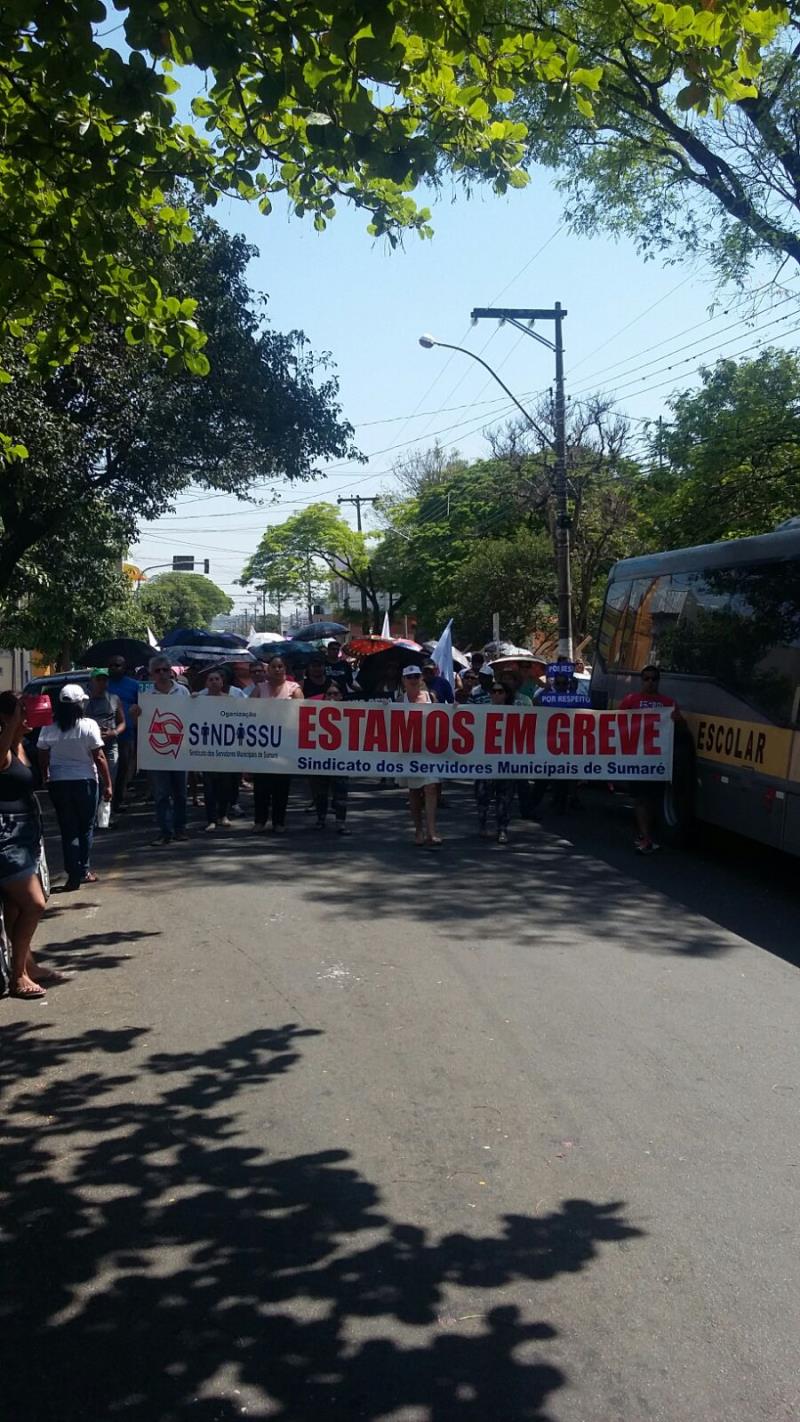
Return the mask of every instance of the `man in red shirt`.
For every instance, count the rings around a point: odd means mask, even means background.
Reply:
[[[662,788],[656,784],[639,785],[634,800],[634,808],[637,830],[634,849],[641,854],[651,854],[660,847],[653,837]],[[630,710],[672,708],[672,721],[681,719],[677,701],[659,692],[660,672],[658,667],[651,664],[641,670],[641,691],[630,693],[621,700],[619,710]]]

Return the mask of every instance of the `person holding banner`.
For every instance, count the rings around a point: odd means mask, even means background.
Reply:
[[[417,846],[431,848],[440,846],[443,840],[438,836],[436,820],[439,796],[440,780],[424,776],[407,776],[399,779],[398,784],[409,791],[409,805],[415,832],[415,842]],[[437,696],[423,684],[422,670],[419,666],[409,665],[402,672],[402,690],[397,699],[410,705],[436,704]]]
[[[475,782],[475,799],[478,815],[480,837],[485,839],[492,838],[488,826],[488,815],[493,804],[495,814],[497,843],[504,845],[508,843],[508,832],[514,795],[519,783],[512,779],[483,777]],[[490,694],[491,704],[497,707],[530,704],[528,697],[520,700],[514,686],[497,680],[492,685]]]
[[[333,809],[338,835],[344,835],[349,833],[346,826],[347,805],[349,785],[347,777],[327,776],[314,776],[309,782],[315,811],[317,816],[317,830],[325,830],[329,804]],[[332,681],[324,692],[323,700],[340,702],[345,699],[341,687]]]
[[[214,832],[218,825],[224,828],[231,827],[230,810],[237,800],[240,778],[238,773],[204,771],[202,777],[207,832]],[[244,699],[247,694],[239,687],[230,683],[227,673],[222,668],[212,668],[206,674],[204,688],[194,695],[213,697],[226,696]]]
[[[575,677],[575,665],[572,661],[563,660],[546,665],[547,684],[534,696],[534,705],[572,709],[591,707],[589,698]],[[571,788],[569,784],[553,785],[553,808],[556,814],[565,814],[570,807]],[[533,806],[534,812],[545,796],[546,785],[535,781],[533,791],[526,802]],[[571,807],[581,809],[580,800],[573,794]]]
[[[174,840],[183,841],[188,839],[186,828],[186,810],[187,775],[185,771],[167,770],[149,770],[148,775],[153,798],[159,834],[151,843],[155,847],[169,846]],[[161,700],[168,696],[190,697],[189,688],[175,678],[168,655],[158,654],[150,660],[148,670],[153,683],[154,694]],[[137,721],[141,714],[141,707],[137,704],[131,708],[131,714]]]
[[[661,846],[655,841],[653,833],[662,796],[662,786],[641,784],[637,786],[634,798],[634,811],[637,833],[634,842],[636,853],[648,855],[658,850]],[[671,708],[673,722],[682,719],[676,700],[660,693],[660,669],[651,663],[640,671],[641,691],[627,694],[620,703],[619,710],[639,710]]]
[[[266,833],[269,818],[275,834],[282,835],[286,832],[286,817],[291,781],[288,775],[262,773],[253,775],[254,809],[254,830],[258,833]],[[280,655],[275,655],[267,660],[267,679],[253,688],[251,698],[303,700],[305,696],[299,684],[288,677],[286,663]]]

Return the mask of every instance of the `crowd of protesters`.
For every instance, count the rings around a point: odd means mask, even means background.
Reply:
[[[94,830],[127,811],[136,771],[136,735],[141,684],[130,672],[122,656],[92,671],[89,687],[67,681],[54,696],[51,716],[31,742],[26,699],[0,692],[0,901],[10,953],[9,988],[15,997],[40,998],[61,975],[38,967],[30,945],[45,906],[49,883],[42,844],[42,821],[36,789],[47,789],[60,832],[66,893],[97,880],[91,864]],[[173,667],[166,652],[153,656],[146,671],[149,685],[159,697],[205,697],[398,701],[411,705],[449,703],[503,706],[589,705],[576,676],[580,664],[494,663],[477,651],[451,684],[429,656],[394,668],[367,694],[358,682],[358,668],[333,640],[295,672],[279,654],[265,660],[239,660],[195,670]],[[291,776],[257,772],[249,778],[227,771],[205,772],[201,777],[162,768],[146,775],[157,831],[152,846],[162,849],[187,838],[187,802],[199,805],[201,786],[207,833],[224,832],[245,813],[239,802],[243,787],[252,792],[254,833],[286,834]],[[506,845],[515,803],[522,818],[538,819],[547,785],[484,776],[474,787],[478,833]],[[434,850],[442,844],[437,822],[442,786],[436,777],[410,775],[392,783],[407,791],[415,845]],[[348,778],[316,776],[302,783],[317,830],[325,830],[331,812],[337,834],[347,834]],[[646,795],[636,800],[637,851],[648,854],[657,847],[653,838],[655,807]],[[642,689],[622,705],[675,705],[659,693],[657,668],[647,666],[642,673]],[[568,809],[571,786],[554,789],[553,809]]]

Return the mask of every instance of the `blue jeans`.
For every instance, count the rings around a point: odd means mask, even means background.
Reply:
[[[104,743],[104,750],[109,769],[112,787],[112,792],[115,786],[118,771],[119,761],[119,745],[118,740],[113,740]]]
[[[89,871],[94,825],[98,795],[98,786],[96,780],[50,780],[48,788],[60,829],[64,867],[68,880],[73,883],[81,883]]]
[[[184,831],[186,823],[186,795],[187,777],[185,772],[171,771],[149,771],[149,778],[155,806],[155,812],[160,833],[166,837]]]

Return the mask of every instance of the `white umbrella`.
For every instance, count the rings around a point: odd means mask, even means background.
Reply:
[[[285,639],[282,634],[275,632],[268,632],[260,633],[252,631],[248,638],[248,646],[279,642],[283,642]]]

